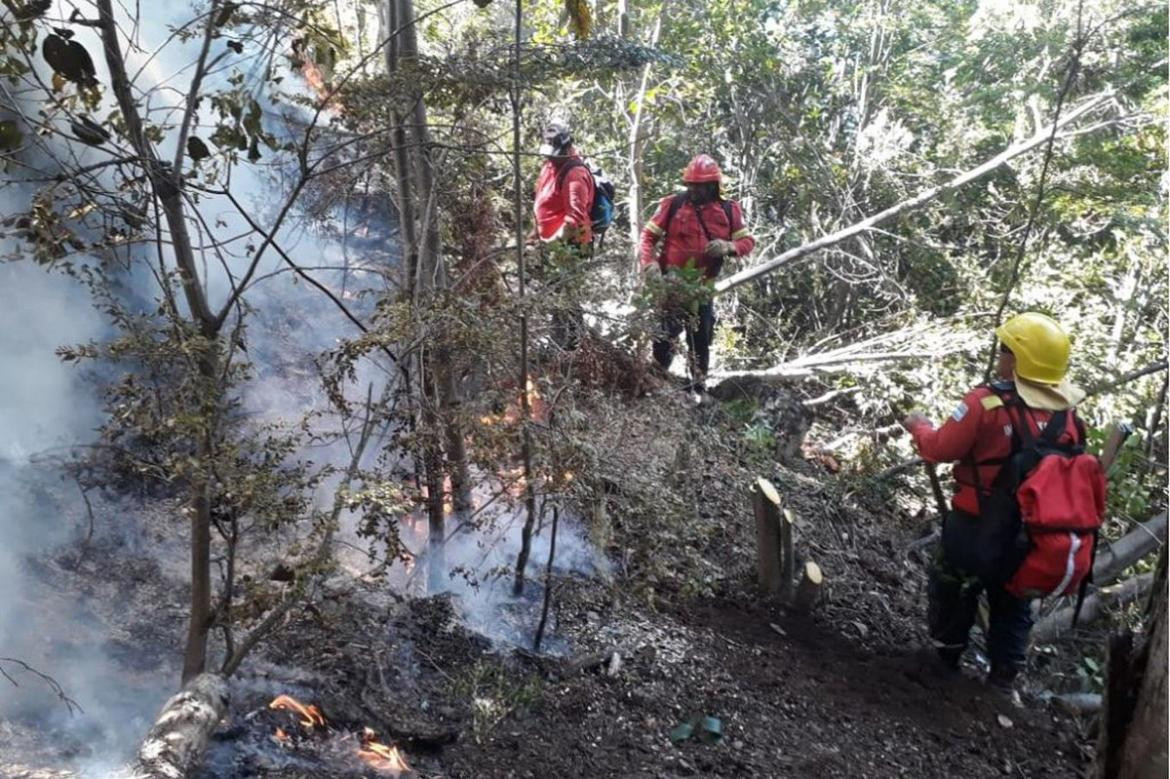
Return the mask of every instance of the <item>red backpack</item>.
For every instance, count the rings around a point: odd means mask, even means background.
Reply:
[[[1073,410],[1054,412],[1041,428],[1030,409],[1013,393],[998,393],[1013,420],[1012,448],[981,506],[981,520],[1015,528],[1009,548],[1004,550],[1000,577],[1009,593],[1022,598],[1049,597],[1079,592],[1082,597],[1092,571],[1098,532],[1104,520],[1106,479],[1098,458],[1084,451],[1085,429]],[[1072,444],[1057,443],[1071,421],[1076,435]],[[1042,429],[1039,435],[1033,434],[1033,424]]]

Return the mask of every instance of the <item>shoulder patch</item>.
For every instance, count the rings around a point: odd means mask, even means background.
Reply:
[[[1002,399],[997,395],[993,394],[983,397],[981,400],[981,404],[984,410],[990,410],[1004,406]]]
[[[952,419],[957,422],[961,422],[968,412],[968,407],[965,402],[960,402],[952,414]]]

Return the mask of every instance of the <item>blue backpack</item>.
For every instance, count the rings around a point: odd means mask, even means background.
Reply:
[[[564,178],[569,171],[577,167],[585,167],[591,175],[594,183],[594,197],[590,212],[592,227],[595,239],[603,235],[614,219],[614,201],[616,190],[614,185],[600,167],[594,164],[585,162],[577,158],[571,158],[562,167],[558,174],[557,189],[563,186]]]

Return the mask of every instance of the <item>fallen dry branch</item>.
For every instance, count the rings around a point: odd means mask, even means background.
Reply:
[[[1166,542],[1167,528],[1167,513],[1163,512],[1141,524],[1117,541],[1107,545],[1098,550],[1093,569],[1093,580],[1099,584],[1106,584],[1115,580],[1128,568],[1147,555],[1153,552]]]
[[[18,667],[29,673],[38,677],[51,689],[53,693],[67,708],[70,714],[83,712],[81,706],[66,694],[62,686],[52,677],[38,670],[22,660],[8,657],[0,657],[0,675],[15,687],[20,687],[15,679],[4,667],[5,663]]]
[[[213,731],[226,712],[228,704],[228,687],[224,675],[205,673],[192,678],[182,690],[167,701],[139,749],[136,762],[131,774],[134,779],[182,779],[198,766]]]
[[[629,656],[629,649],[617,646],[612,646],[600,651],[577,656],[566,661],[563,666],[563,676],[569,677],[610,664],[615,656]]]
[[[948,354],[963,351],[959,346],[953,348],[929,352],[923,351],[883,352],[865,354],[841,355],[813,355],[804,357],[766,369],[758,370],[729,371],[712,374],[712,378],[718,379],[745,378],[749,377],[780,380],[802,378],[834,373],[846,373],[858,365],[879,362],[895,362],[919,359],[937,359]]]
[[[1129,579],[1118,585],[1098,590],[1085,598],[1078,621],[1078,625],[1090,624],[1103,615],[1107,609],[1138,600],[1148,593],[1153,583],[1153,574],[1146,573]],[[1040,643],[1054,640],[1071,628],[1075,606],[1068,606],[1052,613],[1037,622],[1032,631],[1032,641]]]
[[[1169,364],[1164,359],[1118,377],[1093,385],[1087,392],[1087,397],[1106,392],[1142,377],[1158,372],[1166,370]]]
[[[1090,97],[1051,126],[1040,128],[1031,138],[1012,146],[980,165],[943,184],[931,188],[852,225],[785,252],[774,258],[738,272],[718,282],[715,286],[715,293],[720,294],[748,281],[766,274],[815,252],[841,243],[893,219],[947,193],[979,179],[1015,158],[1033,150],[1048,141],[1054,130],[1069,125],[1105,104],[1114,96],[1111,91]]]
[[[70,771],[61,771],[49,769],[34,768],[26,765],[0,762],[0,777],[7,779],[78,779],[77,775]]]

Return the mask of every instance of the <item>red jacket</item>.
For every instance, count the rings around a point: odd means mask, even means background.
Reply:
[[[592,175],[584,164],[569,170],[560,181],[558,174],[568,159],[545,160],[537,181],[534,208],[538,234],[541,240],[552,241],[562,237],[562,228],[566,226],[580,228],[576,238],[579,243],[588,243],[592,241],[590,212],[594,196],[594,184]],[[575,151],[571,151],[569,157],[580,160],[580,156]]]
[[[730,201],[730,222],[721,202],[714,201],[696,209],[691,203],[682,203],[667,226],[667,218],[671,203],[677,194],[662,199],[656,212],[643,230],[640,251],[640,260],[643,266],[657,262],[664,269],[671,267],[684,267],[693,258],[696,267],[703,268],[709,278],[715,276],[714,260],[705,256],[704,251],[709,239],[731,240],[734,244],[736,256],[747,256],[756,243],[744,224],[741,208],[737,202]],[[663,236],[665,240],[660,256],[656,257],[656,245]],[[699,213],[703,221],[700,225]]]
[[[975,463],[1006,458],[1011,454],[1013,425],[1020,424],[1016,414],[1024,415],[1034,436],[1039,436],[1053,411],[1014,408],[1009,412],[1000,398],[987,386],[979,386],[969,392],[941,428],[935,429],[931,423],[922,421],[910,430],[915,447],[927,462],[947,462],[958,461],[954,468],[954,476],[957,486],[952,502],[954,509],[976,515],[980,514],[976,488]],[[985,493],[989,490],[1002,464],[997,462],[978,465],[978,480]],[[1066,429],[1056,442],[1062,444],[1080,443],[1074,415],[1070,413],[1066,418]],[[1002,381],[995,384],[996,388],[1008,392],[1014,390],[1014,383]]]

